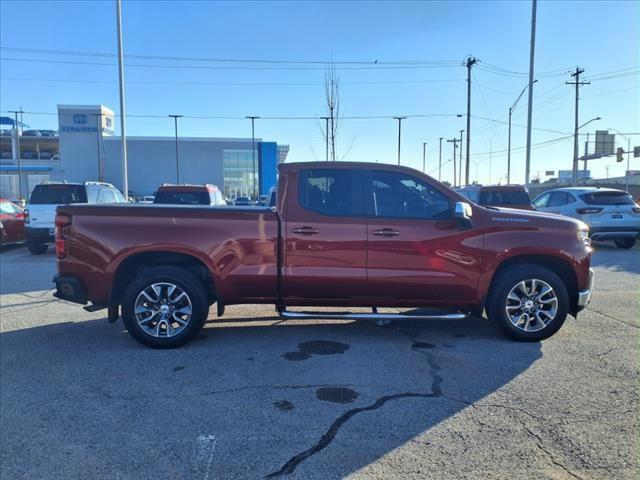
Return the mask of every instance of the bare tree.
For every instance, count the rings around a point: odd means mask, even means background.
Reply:
[[[332,161],[336,161],[336,140],[340,124],[340,81],[336,72],[335,65],[332,63],[326,66],[325,75],[325,98],[327,111],[325,116],[328,117],[328,126],[323,129],[325,139],[328,143],[330,152],[330,157]]]

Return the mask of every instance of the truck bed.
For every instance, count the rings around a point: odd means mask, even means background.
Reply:
[[[129,261],[137,255],[151,256],[167,251],[193,257],[201,262],[211,274],[215,287],[228,305],[239,299],[260,303],[274,302],[277,297],[277,258],[279,219],[274,209],[255,207],[223,207],[176,205],[68,205],[57,208],[57,214],[72,216],[72,224],[65,228],[67,256],[59,261],[59,271],[85,279],[87,299],[95,303],[106,303],[114,277],[123,261]]]

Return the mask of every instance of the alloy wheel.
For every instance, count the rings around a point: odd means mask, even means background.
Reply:
[[[555,318],[558,310],[558,299],[555,291],[548,283],[539,279],[528,279],[519,282],[512,288],[507,296],[505,308],[506,313],[512,325],[518,329],[527,332],[535,332],[543,329]]]
[[[169,338],[178,335],[187,327],[192,315],[192,303],[188,295],[180,286],[167,282],[159,282],[147,286],[138,295],[135,302],[134,311],[137,324],[146,334],[158,338]]]

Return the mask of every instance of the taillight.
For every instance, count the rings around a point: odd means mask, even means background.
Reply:
[[[30,218],[29,211],[28,209],[24,209],[23,213],[24,217],[24,221],[26,224],[30,223]]]
[[[55,247],[57,258],[62,259],[67,256],[66,241],[64,237],[64,229],[71,224],[71,217],[67,215],[59,214],[55,218]]]
[[[576,209],[577,213],[582,215],[587,214],[591,214],[600,213],[603,209],[604,208],[587,207],[585,208],[580,208]]]

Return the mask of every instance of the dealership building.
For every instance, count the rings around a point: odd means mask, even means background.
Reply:
[[[122,190],[123,178],[121,137],[114,136],[114,112],[103,105],[58,105],[58,136],[25,136],[26,130],[19,134],[20,128],[4,131],[0,144],[0,197],[14,199],[27,198],[35,185],[46,180],[77,182],[98,180],[111,183]],[[162,183],[213,184],[219,186],[227,197],[248,196],[253,198],[266,193],[277,181],[277,164],[284,161],[288,152],[288,146],[260,139],[238,138],[177,137],[153,137],[126,137],[129,193],[137,196],[152,195]]]

